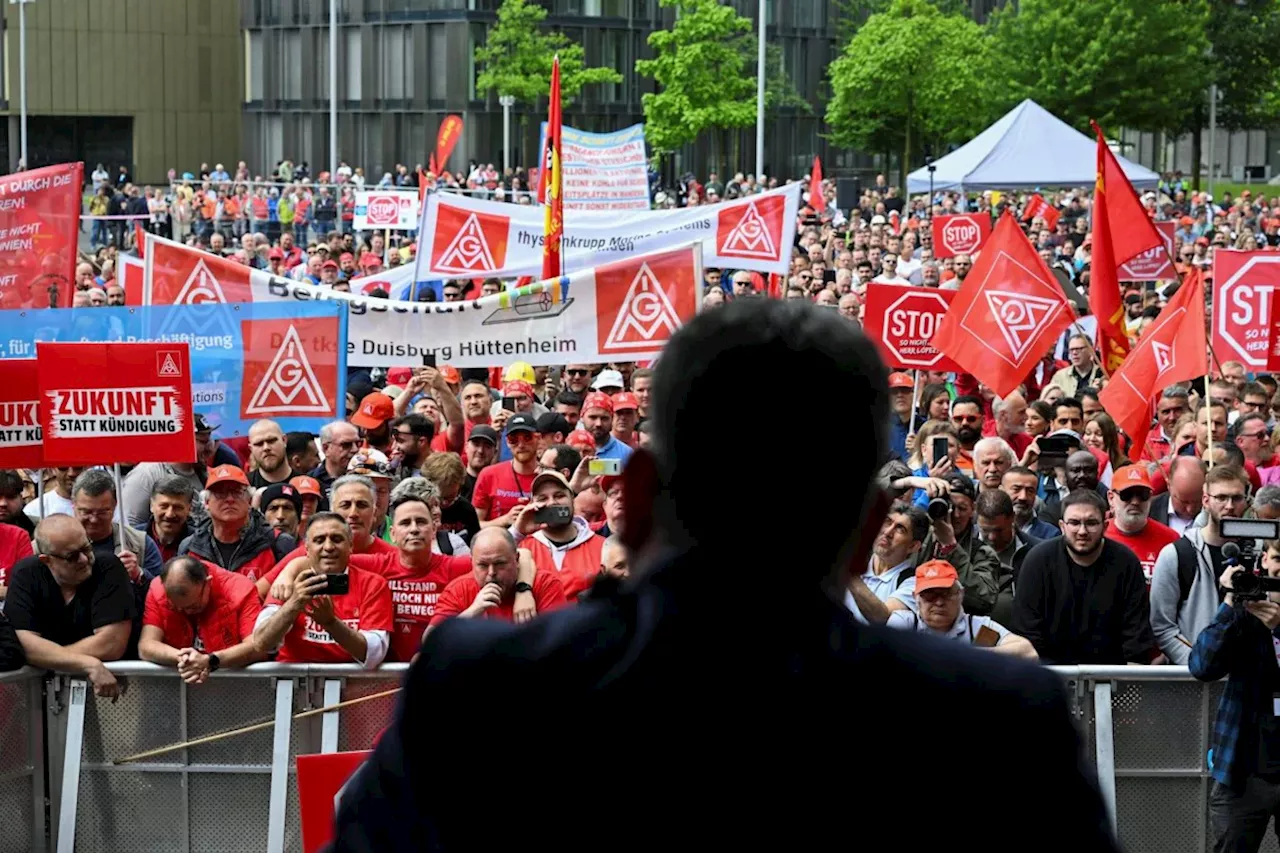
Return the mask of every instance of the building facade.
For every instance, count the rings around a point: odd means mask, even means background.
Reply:
[[[101,161],[113,175],[122,164],[139,183],[163,183],[170,168],[195,170],[202,162],[235,161],[241,138],[241,47],[235,0],[30,0],[25,4],[28,135],[28,157],[31,167],[84,159],[87,174]],[[0,65],[3,81],[0,111],[7,117],[7,133],[0,134],[0,159],[13,171],[21,158],[19,5],[4,4]]]
[[[374,181],[401,162],[411,168],[427,161],[440,121],[448,114],[462,115],[466,126],[448,167],[463,170],[471,160],[502,165],[503,117],[496,93],[476,90],[475,49],[483,43],[502,0],[338,0],[338,156]],[[255,173],[270,171],[282,157],[309,164],[312,175],[333,165],[329,145],[329,0],[241,0],[245,61],[243,152]],[[550,11],[546,23],[584,46],[587,64],[616,68],[624,77],[618,85],[588,87],[565,112],[565,123],[587,130],[615,130],[644,120],[640,97],[654,85],[634,72],[635,60],[652,56],[646,40],[651,31],[669,26],[674,14],[654,0],[540,0]],[[831,159],[819,134],[824,106],[824,72],[835,51],[834,0],[770,0],[767,40],[782,47],[784,68],[803,97],[813,106],[810,114],[795,110],[771,117],[766,129],[766,173],[794,177],[806,172],[815,154],[822,154],[830,172],[858,165],[851,154]],[[536,158],[537,130],[545,111],[545,102],[534,108],[519,103],[512,111],[513,165],[527,165]],[[731,171],[755,172],[755,133],[749,128],[730,135],[721,166]],[[705,175],[711,142],[704,139],[669,158],[664,170],[674,175],[689,169]],[[759,0],[731,0],[730,4],[755,23]]]

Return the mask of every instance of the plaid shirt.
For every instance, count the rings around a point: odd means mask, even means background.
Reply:
[[[1226,676],[1228,680],[1221,697],[1211,739],[1210,770],[1213,778],[1233,790],[1241,790],[1247,778],[1255,772],[1259,753],[1257,734],[1264,719],[1271,715],[1271,686],[1276,683],[1276,653],[1271,634],[1260,621],[1246,611],[1222,604],[1212,623],[1197,638],[1188,662],[1191,674],[1201,681],[1216,681]]]

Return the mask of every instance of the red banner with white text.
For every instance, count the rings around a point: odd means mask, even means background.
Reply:
[[[42,434],[38,417],[38,386],[37,363],[34,358],[26,359],[0,359],[0,469],[39,468],[44,466]]]
[[[70,307],[77,256],[83,163],[68,163],[13,174],[0,178],[0,309]]]

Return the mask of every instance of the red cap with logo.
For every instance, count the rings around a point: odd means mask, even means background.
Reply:
[[[930,560],[920,565],[917,569],[915,574],[916,580],[915,593],[931,589],[943,589],[953,587],[958,581],[958,573],[952,564],[944,560]]]
[[[319,482],[315,478],[300,475],[290,479],[289,483],[295,487],[300,495],[309,495],[317,497],[323,496]]]
[[[388,395],[378,392],[374,392],[365,396],[361,401],[357,412],[349,418],[351,424],[367,429],[375,429],[395,417],[394,402]]]
[[[366,252],[361,255],[359,265],[363,268],[382,267],[382,259],[376,254],[370,252]]]
[[[614,411],[629,410],[638,410],[639,406],[639,401],[635,394],[625,391],[614,394],[611,399]]]
[[[397,367],[389,369],[386,375],[386,380],[388,385],[393,385],[402,388],[406,386],[412,379],[413,372],[412,368],[404,367]]]
[[[584,415],[589,410],[595,408],[602,409],[612,414],[614,410],[613,400],[608,394],[601,392],[592,392],[586,396],[581,410]]]
[[[1111,490],[1118,493],[1133,488],[1143,488],[1153,492],[1153,486],[1148,471],[1144,465],[1127,465],[1113,472]]]
[[[244,486],[250,486],[248,478],[242,469],[234,465],[224,464],[210,469],[206,483],[206,490],[219,484],[234,483]]]
[[[888,386],[891,390],[900,388],[911,389],[915,386],[910,375],[904,372],[891,372],[888,378]]]

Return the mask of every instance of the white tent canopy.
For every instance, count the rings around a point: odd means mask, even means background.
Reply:
[[[990,189],[1084,187],[1094,185],[1096,176],[1096,139],[1080,133],[1028,98],[966,144],[936,161],[932,185],[934,189],[977,191]],[[1155,188],[1160,176],[1144,167],[1117,156],[1120,165],[1135,188]],[[907,193],[927,192],[930,187],[930,175],[926,166],[908,175]]]

